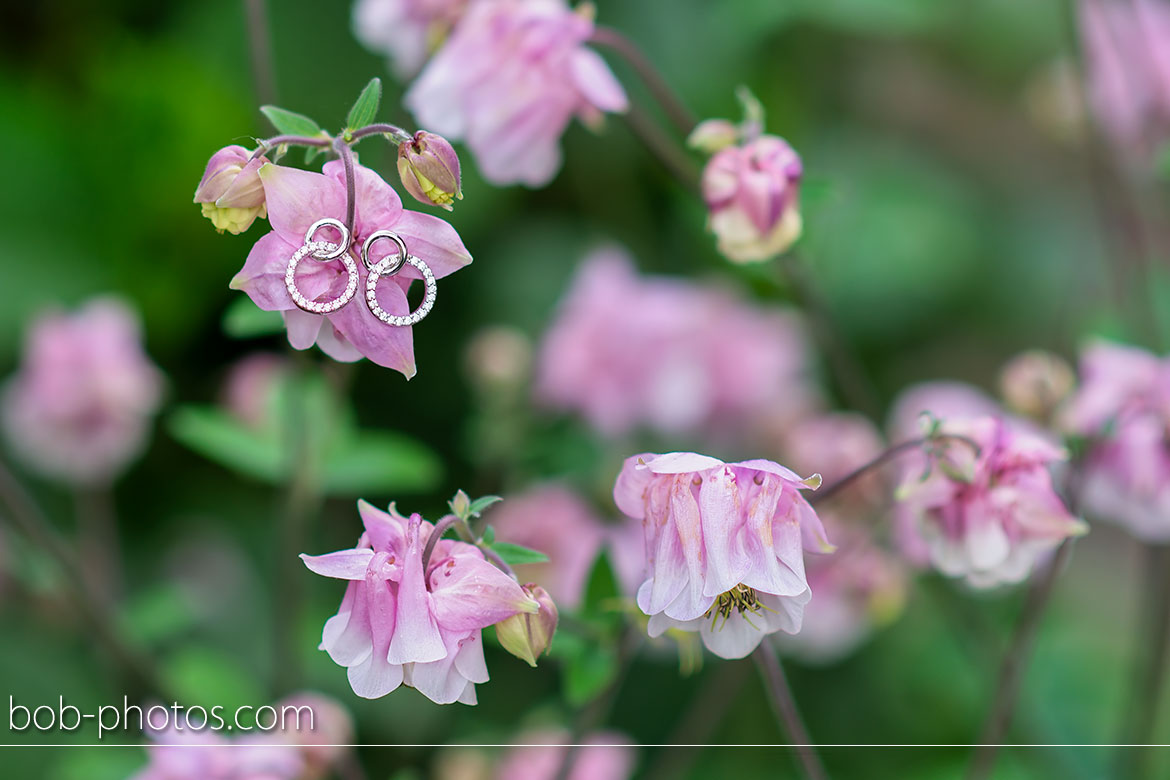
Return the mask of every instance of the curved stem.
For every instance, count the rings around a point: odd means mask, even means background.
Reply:
[[[688,136],[696,125],[696,119],[690,110],[678,96],[648,57],[646,57],[635,43],[615,29],[606,27],[596,27],[589,41],[610,50],[618,55],[630,65],[662,108],[667,117],[684,138]]]
[[[349,144],[343,139],[339,137],[333,140],[333,147],[341,157],[344,166],[346,190],[346,212],[345,225],[348,231],[351,242],[354,238],[355,211],[356,205],[356,187],[353,154]]]
[[[395,125],[384,123],[379,123],[366,126],[353,131],[349,135],[351,143],[372,135],[389,135],[393,136],[393,140],[398,143],[402,143],[411,140],[413,136],[407,131]]]
[[[752,655],[764,680],[772,707],[777,718],[781,723],[797,755],[805,776],[809,780],[827,780],[827,774],[818,756],[801,717],[778,656],[772,644],[765,638]]]
[[[89,487],[79,487],[74,490],[74,503],[76,510],[78,530],[78,546],[84,557],[93,588],[112,604],[118,602],[124,594],[123,569],[117,522],[112,493],[108,485]]]
[[[676,179],[689,191],[699,195],[699,172],[693,162],[683,149],[655,122],[648,117],[645,112],[633,104],[623,117],[633,132],[643,144]]]
[[[1011,644],[1001,663],[994,695],[967,777],[971,780],[981,780],[991,776],[1000,744],[1007,733],[1018,698],[1025,668],[1033,647],[1043,615],[1049,602],[1053,587],[1071,552],[1071,539],[1061,544],[1046,570],[1032,584],[1011,640]]]
[[[827,487],[823,487],[807,499],[811,505],[815,505],[825,501],[847,488],[870,471],[880,467],[904,453],[936,442],[949,441],[959,442],[971,447],[977,455],[981,448],[974,440],[962,435],[941,433],[935,435],[908,440],[891,446],[868,462],[855,469]]]
[[[0,461],[0,497],[8,510],[4,513],[17,529],[55,561],[63,576],[71,599],[91,629],[98,643],[103,646],[128,681],[140,688],[139,693],[145,693],[171,701],[151,658],[126,641],[117,631],[118,619],[109,606],[86,581],[82,573],[84,568],[76,553],[52,526],[40,508],[15,477]]]
[[[252,154],[250,159],[253,160],[269,151],[273,148],[282,144],[323,148],[331,146],[333,142],[333,138],[292,135],[281,135],[266,139],[260,140],[257,148]]]
[[[257,97],[262,105],[276,103],[276,85],[268,21],[265,4],[265,0],[244,0],[253,78]]]
[[[456,523],[458,518],[454,514],[449,514],[438,521],[433,527],[423,551],[422,556],[422,568],[426,573],[430,559],[438,542],[445,533]]]

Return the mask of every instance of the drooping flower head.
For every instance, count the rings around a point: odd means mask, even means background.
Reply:
[[[330,357],[347,363],[366,357],[377,364],[400,371],[409,378],[415,374],[412,328],[387,325],[372,314],[363,301],[357,298],[329,315],[310,313],[296,307],[284,282],[289,259],[304,243],[307,229],[323,217],[344,220],[346,207],[344,168],[341,161],[326,162],[323,175],[271,164],[260,167],[258,176],[263,184],[272,231],[256,241],[242,269],[231,282],[232,288],[243,290],[262,309],[283,313],[291,346],[304,350],[316,344]],[[377,230],[390,230],[402,237],[410,253],[422,259],[439,279],[472,262],[455,229],[435,216],[404,210],[398,195],[376,172],[355,164],[356,206],[354,233],[350,251],[355,257],[366,239]],[[297,272],[297,284],[308,300],[327,300],[345,287],[347,275],[340,261],[315,262],[303,262]],[[377,302],[392,315],[408,314],[407,289],[422,276],[416,268],[407,264],[396,276],[384,277],[377,289]],[[367,270],[358,258],[359,290],[364,289]],[[371,248],[371,261],[381,260],[383,249]]]
[[[737,433],[759,428],[761,417],[793,419],[817,403],[801,321],[789,311],[756,309],[720,290],[677,279],[638,275],[624,251],[605,248],[586,258],[541,345],[535,391],[538,400],[554,408],[577,411],[603,435],[616,436],[641,426],[672,434],[702,430]]]
[[[462,199],[460,164],[456,153],[450,143],[440,136],[424,131],[419,131],[410,139],[399,144],[397,166],[403,186],[417,201],[431,205],[436,205],[449,211],[453,210],[453,200]]]
[[[1083,351],[1079,365],[1081,385],[1057,415],[1064,430],[1089,438],[1090,448],[1084,464],[1082,498],[1088,514],[1116,522],[1141,539],[1153,542],[1170,541],[1170,361],[1138,348],[1105,342],[1094,342]]]
[[[819,518],[799,491],[819,485],[819,475],[803,479],[784,467],[764,459],[728,464],[714,458],[693,453],[671,453],[662,455],[644,454],[627,459],[616,483],[614,497],[620,511],[642,521],[646,538],[647,576],[637,594],[638,607],[650,617],[649,632],[653,638],[672,628],[699,632],[706,647],[724,658],[739,658],[748,655],[766,635],[781,630],[794,634],[800,629],[802,613],[812,595],[805,577],[804,551],[832,552]]]
[[[729,146],[715,153],[708,162],[702,174],[702,191],[708,209],[710,229],[715,233],[719,251],[730,260],[740,262],[767,260],[785,251],[800,237],[802,226],[799,204],[799,186],[803,169],[799,156],[784,139],[771,135],[762,135],[741,145]]]
[[[247,230],[257,217],[264,218],[266,214],[265,194],[258,175],[259,168],[269,162],[263,155],[252,160],[250,151],[241,146],[231,145],[219,150],[210,159],[194,196],[194,202],[201,204],[202,214],[209,219],[220,233],[227,231],[233,234],[240,234]]]
[[[124,303],[110,298],[94,299],[75,313],[48,312],[35,319],[27,333],[22,367],[4,390],[0,414],[12,450],[28,465],[48,477],[81,484],[108,482],[121,473],[144,449],[152,420],[161,401],[163,379],[144,351],[138,318]]]
[[[393,70],[401,78],[408,78],[414,75],[446,39],[452,28],[462,15],[470,0],[359,0],[354,7],[353,24],[355,35],[368,49],[388,55],[391,59]]]
[[[585,45],[595,27],[585,5],[574,12],[564,0],[499,0],[472,3],[441,50],[434,56],[407,93],[404,101],[420,124],[452,140],[464,140],[474,153],[484,178],[496,185],[519,183],[538,187],[550,181],[561,165],[560,138],[573,116],[594,124],[606,112],[621,112],[627,108],[627,96],[601,57]]]
[[[525,732],[516,737],[515,744],[502,757],[495,774],[497,780],[555,780],[571,738],[567,732],[551,730]],[[569,780],[626,780],[633,774],[636,757],[633,745],[625,735],[614,732],[595,732],[580,739],[581,746],[568,776]]]
[[[904,476],[896,495],[897,509],[924,539],[933,565],[948,576],[965,578],[974,588],[1019,582],[1028,576],[1039,560],[1067,538],[1085,533],[1086,525],[1071,514],[1054,489],[1050,468],[1067,457],[1066,453],[1038,434],[1001,417],[984,416],[941,420],[941,433],[953,438],[942,440],[934,453],[925,448],[916,458],[906,457]]]
[[[392,504],[387,513],[361,501],[358,508],[366,529],[355,548],[319,556],[301,556],[308,568],[316,574],[349,581],[339,612],[325,624],[321,646],[337,664],[346,667],[352,691],[364,698],[381,698],[406,683],[437,703],[476,703],[475,684],[488,681],[480,630],[522,612],[538,613],[540,606],[516,582],[486,561],[477,547],[460,541],[438,540],[428,562],[422,556],[434,526],[416,514],[408,518],[399,515]]]

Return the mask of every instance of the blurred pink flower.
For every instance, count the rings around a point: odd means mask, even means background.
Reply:
[[[434,56],[407,93],[404,100],[420,124],[448,138],[465,140],[475,155],[484,178],[496,185],[518,183],[539,187],[553,178],[561,164],[560,138],[573,116],[595,124],[605,112],[621,112],[627,108],[626,94],[600,56],[584,46],[595,29],[585,4],[573,12],[564,0],[499,0],[472,3],[444,47]]]
[[[451,29],[462,15],[470,0],[358,0],[353,10],[353,27],[357,39],[369,49],[389,55],[395,74],[402,78],[408,78],[418,72],[431,54],[443,43]]]
[[[566,732],[553,730],[521,733],[515,740],[516,744],[507,751],[498,765],[496,776],[499,780],[555,780],[567,748],[559,746],[568,743],[572,737]],[[633,774],[636,758],[633,746],[626,736],[615,732],[595,732],[581,740],[582,748],[577,755],[571,771],[568,776],[569,780],[625,780]]]
[[[521,612],[537,612],[540,606],[513,580],[486,561],[478,548],[460,541],[438,540],[425,571],[422,554],[433,526],[416,514],[404,519],[393,506],[385,513],[362,501],[358,507],[366,530],[356,548],[318,556],[301,555],[307,567],[316,574],[350,581],[339,612],[325,624],[321,646],[335,662],[347,668],[351,688],[362,698],[380,698],[404,683],[415,688],[437,703],[476,703],[474,684],[488,681],[480,630]]]
[[[894,620],[902,612],[908,587],[907,572],[900,561],[875,544],[866,532],[836,523],[833,536],[839,547],[833,555],[812,557],[807,561],[806,576],[815,597],[805,608],[802,627],[798,634],[778,637],[780,646],[806,662],[832,663],[850,654],[869,637],[873,630]]]
[[[522,566],[517,572],[523,581],[531,580],[543,586],[562,608],[572,609],[580,604],[584,587],[593,565],[601,551],[606,529],[586,502],[570,489],[559,484],[547,484],[535,487],[520,495],[509,497],[492,510],[491,523],[500,538],[543,552],[549,557],[549,562]]]
[[[257,217],[266,217],[265,194],[258,175],[260,167],[269,162],[263,155],[251,160],[251,151],[241,146],[233,145],[219,150],[210,159],[195,193],[194,202],[201,204],[202,214],[209,219],[220,233],[226,230],[233,234],[239,234],[247,230]]]
[[[1009,408],[1018,413],[1039,421],[1048,421],[1061,402],[1072,392],[1075,382],[1075,376],[1072,368],[1061,356],[1042,350],[1028,350],[1015,356],[1001,370],[999,383],[1001,395]]]
[[[923,433],[923,414],[941,420],[1003,414],[1003,410],[993,398],[975,386],[956,381],[939,380],[912,385],[901,392],[893,403],[887,427],[891,444],[895,444],[921,437]]]
[[[999,417],[951,418],[941,423],[944,434],[966,437],[979,446],[978,454],[964,441],[946,440],[941,453],[928,459],[926,452],[904,457],[904,477],[896,495],[896,510],[924,539],[932,564],[949,577],[964,577],[974,588],[1019,582],[1028,576],[1038,560],[1067,538],[1085,533],[1086,525],[1071,515],[1054,489],[1049,468],[1067,458],[1066,453],[1041,436]]]
[[[715,153],[707,163],[702,176],[702,190],[709,212],[709,227],[716,235],[719,251],[730,260],[737,262],[766,260],[783,252],[799,238],[802,228],[798,190],[803,168],[800,158],[787,142],[777,136],[763,135],[741,146],[729,146]]]
[[[0,400],[0,417],[13,452],[45,476],[73,483],[106,483],[120,474],[145,449],[152,419],[160,406],[163,384],[162,375],[143,350],[141,329],[135,314],[121,301],[105,298],[92,300],[75,313],[49,312],[35,318],[26,336],[23,361],[18,373],[10,380]]]
[[[832,484],[871,461],[884,451],[885,444],[876,426],[863,415],[846,412],[836,412],[806,418],[794,423],[783,438],[782,448],[788,462],[800,473],[819,473],[827,484]],[[876,501],[885,493],[879,471],[863,477],[839,495],[854,506],[859,502]]]
[[[1094,112],[1120,151],[1148,155],[1154,153],[1170,132],[1170,5],[1162,0],[1080,0],[1079,22],[1086,65],[1089,99]]]
[[[555,408],[577,411],[602,434],[615,437],[643,425],[669,434],[714,428],[723,433],[759,429],[762,417],[781,417],[790,421],[815,405],[816,398],[800,321],[791,311],[755,309],[718,290],[679,279],[638,275],[624,251],[611,248],[595,252],[585,260],[543,340],[538,363],[535,393],[539,400]]]
[[[282,744],[268,733],[231,740],[210,729],[177,728],[173,726],[162,730],[147,729],[148,736],[159,744],[146,746],[149,764],[129,780],[301,780],[305,766],[301,751],[293,746]]]
[[[271,421],[275,395],[282,381],[289,372],[288,361],[282,356],[270,353],[254,353],[239,360],[231,367],[221,390],[222,404],[239,421],[252,428],[262,428]]]
[[[1141,349],[1100,341],[1086,347],[1080,359],[1081,385],[1059,413],[1059,422],[1064,429],[1091,439],[1084,467],[1082,499],[1088,513],[1121,524],[1137,537],[1150,542],[1170,542],[1170,362]]]
[[[273,740],[298,747],[305,767],[297,780],[322,780],[333,775],[334,770],[340,767],[352,750],[348,747],[355,739],[354,720],[341,704],[331,697],[316,692],[300,692],[285,698],[273,706],[284,717],[283,730],[267,733]]]
[[[615,484],[614,497],[620,511],[644,524],[648,576],[636,595],[639,608],[650,617],[648,634],[655,638],[671,628],[699,632],[706,647],[723,658],[742,658],[751,652],[767,634],[782,630],[793,634],[800,630],[802,612],[812,595],[805,577],[803,551],[832,552],[819,517],[798,491],[819,485],[817,475],[805,480],[772,461],[756,460],[730,464],[696,453],[671,453],[662,455],[644,454],[628,458]]]
[[[376,318],[362,300],[355,300],[332,313],[322,316],[297,309],[286,288],[284,275],[290,258],[304,243],[306,231],[314,222],[326,217],[344,220],[346,205],[344,170],[340,160],[324,164],[324,175],[277,165],[264,165],[259,172],[266,196],[272,230],[255,243],[243,268],[231,282],[231,288],[242,290],[262,309],[280,311],[284,317],[291,346],[304,350],[316,344],[333,359],[349,363],[365,357],[378,364],[401,372],[409,378],[415,374],[412,327],[393,327]],[[404,210],[398,195],[376,172],[356,164],[356,216],[350,252],[354,254],[372,232],[390,229],[402,237],[410,253],[423,260],[439,279],[471,263],[471,258],[454,228],[435,216]],[[303,263],[297,273],[297,284],[309,300],[321,299],[336,288],[344,287],[346,274],[340,260]],[[378,301],[384,310],[397,316],[408,313],[407,291],[411,282],[422,278],[418,270],[408,264],[396,275],[386,278],[378,287]],[[366,267],[358,260],[359,290],[365,289]]]

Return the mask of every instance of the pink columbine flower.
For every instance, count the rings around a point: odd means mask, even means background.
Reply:
[[[254,429],[263,428],[272,422],[276,397],[279,388],[289,373],[288,361],[284,357],[269,353],[254,353],[239,360],[231,367],[221,389],[221,400],[223,405],[237,420]]]
[[[500,537],[546,554],[549,558],[548,563],[527,565],[518,570],[518,575],[541,584],[562,607],[573,609],[580,603],[586,581],[603,544],[606,529],[585,501],[570,489],[562,485],[550,483],[538,486],[520,495],[511,496],[492,510],[491,523]]]
[[[1097,117],[1119,150],[1147,156],[1154,152],[1170,131],[1170,6],[1161,0],[1081,0],[1079,7],[1079,22],[1084,51],[1090,103]]]
[[[908,587],[908,576],[904,564],[875,543],[867,532],[841,524],[835,525],[834,540],[840,545],[833,555],[812,557],[807,561],[806,574],[810,587],[817,596],[806,608],[800,632],[792,636],[782,635],[779,639],[780,648],[807,662],[822,664],[834,663],[854,652],[876,629],[895,620],[904,608]]]
[[[500,761],[495,775],[498,780],[555,780],[567,749],[564,745],[571,740],[570,735],[562,731],[550,730],[526,732],[519,735]],[[569,780],[627,780],[633,773],[637,757],[632,744],[626,735],[614,732],[595,732],[584,737],[581,741],[582,746],[568,776]]]
[[[423,551],[434,526],[416,514],[407,519],[398,514],[393,505],[385,513],[362,501],[358,508],[366,529],[356,548],[318,556],[301,555],[308,569],[320,575],[350,581],[338,614],[326,621],[321,646],[337,664],[347,667],[352,690],[363,698],[380,698],[406,683],[437,703],[476,703],[474,684],[489,680],[483,656],[481,630],[521,612],[537,613],[539,606],[516,582],[487,562],[477,547],[460,541],[439,540],[424,570]]]
[[[460,165],[456,152],[447,140],[433,133],[419,131],[410,139],[399,144],[397,165],[403,187],[418,201],[430,205],[436,205],[448,211],[453,210],[453,200],[462,199]]]
[[[28,331],[21,370],[7,385],[0,400],[0,418],[13,451],[32,468],[49,477],[77,484],[107,483],[120,474],[145,448],[152,420],[161,402],[163,377],[143,350],[141,330],[136,315],[121,301],[105,298],[92,300],[74,314],[51,312],[39,316]]]
[[[579,412],[601,434],[614,437],[645,426],[671,435],[702,430],[720,433],[756,431],[762,417],[794,419],[817,403],[802,326],[796,315],[783,309],[762,310],[749,306],[724,291],[678,279],[638,275],[625,252],[611,248],[597,251],[584,261],[540,347],[535,392],[537,399],[549,407]]]
[[[950,439],[940,441],[941,453],[905,459],[904,477],[897,492],[897,509],[924,539],[933,565],[948,576],[965,578],[970,585],[980,588],[1018,582],[1027,577],[1039,560],[1066,539],[1086,532],[1086,525],[1072,515],[1054,489],[1050,468],[1066,460],[1066,453],[1039,434],[999,417],[948,418],[940,425],[943,434],[968,438],[969,442]]]
[[[201,204],[202,214],[209,219],[220,233],[227,231],[233,234],[240,234],[247,230],[257,217],[266,217],[265,193],[258,175],[260,167],[269,162],[263,155],[252,160],[250,151],[238,145],[230,145],[216,152],[210,159],[195,193],[194,202]]]
[[[493,184],[521,183],[538,187],[550,181],[561,165],[560,138],[573,116],[594,124],[607,112],[621,112],[627,108],[626,94],[600,56],[585,45],[595,28],[586,4],[573,11],[564,0],[499,0],[472,3],[445,45],[428,64],[404,98],[419,124],[452,139],[466,141],[474,154],[484,177]]]
[[[1170,541],[1170,378],[1170,361],[1138,348],[1100,341],[1087,346],[1080,358],[1081,385],[1057,415],[1062,429],[1090,438],[1082,486],[1082,498],[1088,514],[1119,523],[1140,539],[1152,542]]]
[[[1039,421],[1048,421],[1056,409],[1071,392],[1075,383],[1075,375],[1070,365],[1058,355],[1042,350],[1028,350],[1014,357],[1005,365],[1000,374],[1000,391],[1007,407],[1018,413]]]
[[[702,189],[709,213],[709,227],[715,233],[719,251],[731,261],[742,262],[767,260],[785,251],[799,238],[802,228],[798,193],[802,170],[801,160],[789,144],[777,136],[763,135],[740,146],[726,147],[712,156],[702,174]]]
[[[636,595],[639,608],[650,617],[649,636],[655,637],[672,628],[699,632],[706,647],[723,658],[742,658],[751,652],[767,634],[782,630],[791,633],[799,632],[803,610],[812,596],[805,575],[803,551],[832,552],[819,518],[799,491],[820,485],[819,475],[804,479],[772,461],[757,460],[728,464],[708,456],[691,453],[671,453],[663,455],[644,454],[627,458],[613,491],[618,508],[629,517],[642,520],[646,539],[647,577]]]
[[[316,692],[299,692],[282,700],[273,706],[282,719],[282,730],[268,733],[272,740],[295,746],[300,752],[304,768],[297,780],[322,780],[333,775],[334,770],[339,769],[350,753],[355,734],[353,719],[343,706],[331,697]]]
[[[359,0],[353,10],[353,26],[356,37],[369,49],[389,55],[394,73],[404,79],[415,75],[430,56],[442,45],[450,31],[463,14],[470,0]]]
[[[231,282],[232,288],[243,290],[262,309],[283,312],[291,346],[304,350],[315,344],[332,358],[347,363],[366,357],[377,364],[400,371],[409,378],[416,372],[411,327],[389,326],[374,316],[360,296],[335,312],[323,316],[297,309],[285,285],[284,275],[290,258],[304,243],[306,230],[315,222],[326,217],[344,221],[346,205],[344,169],[341,160],[324,164],[324,175],[272,164],[260,168],[272,230],[255,243],[242,269]],[[409,252],[426,262],[436,278],[444,277],[470,263],[472,259],[455,230],[446,222],[431,215],[404,210],[396,192],[376,172],[356,164],[356,215],[351,250],[359,272],[358,290],[365,290],[366,269],[357,254],[368,236],[377,230],[390,230],[402,237]],[[344,289],[347,276],[341,261],[318,262],[306,260],[297,271],[297,284],[309,300],[325,300]],[[399,274],[383,279],[377,289],[378,302],[385,311],[395,315],[408,314],[407,290],[413,281],[422,279],[417,269],[407,264]],[[372,262],[390,251],[383,242],[371,250]],[[332,240],[326,232],[321,240]]]

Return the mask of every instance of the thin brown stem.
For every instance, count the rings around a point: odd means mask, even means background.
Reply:
[[[866,463],[860,466],[828,486],[821,488],[808,499],[809,503],[815,505],[826,501],[847,488],[871,471],[880,467],[893,460],[903,453],[937,443],[952,441],[961,443],[972,448],[977,455],[980,449],[978,444],[970,438],[961,435],[940,433],[935,435],[905,441],[890,447]]]
[[[124,593],[121,547],[118,537],[117,521],[110,487],[104,486],[80,487],[74,491],[74,503],[78,529],[78,543],[91,585],[100,595],[111,603],[116,603]]]
[[[401,143],[411,140],[413,136],[407,131],[395,125],[383,123],[378,124],[372,124],[358,129],[351,132],[349,136],[351,143],[355,143],[361,139],[367,137],[374,135],[389,135],[393,137],[394,142]]]
[[[1141,597],[1143,603],[1141,628],[1134,635],[1136,639],[1133,669],[1133,682],[1120,743],[1131,745],[1150,745],[1154,743],[1158,711],[1164,688],[1170,647],[1170,544],[1148,544],[1143,546],[1146,558]],[[1118,777],[1150,777],[1149,761],[1153,751],[1135,748],[1123,749],[1118,754]]]
[[[642,110],[635,105],[631,107],[623,117],[633,132],[643,144],[676,179],[689,191],[699,195],[699,173],[694,163],[684,149],[680,146],[655,122]]]
[[[266,9],[265,0],[244,0],[253,80],[257,97],[261,104],[274,104],[277,98],[270,33]]]
[[[281,145],[309,146],[320,148],[325,148],[331,146],[333,142],[333,138],[292,135],[280,135],[270,138],[261,140],[249,159],[254,160],[274,148]]]
[[[591,42],[614,52],[629,64],[661,107],[665,115],[684,138],[688,136],[696,125],[696,120],[693,114],[669,84],[658,69],[633,41],[615,29],[606,27],[596,27],[590,39]]]
[[[15,528],[50,557],[60,570],[71,601],[88,624],[97,643],[103,647],[132,689],[132,696],[150,695],[170,700],[152,659],[126,640],[117,630],[118,620],[110,607],[89,584],[84,577],[82,563],[73,549],[56,531],[31,496],[0,460],[0,497],[5,509],[4,515]]]
[[[807,780],[827,780],[828,776],[811,740],[800,714],[794,697],[775,649],[766,637],[752,654],[764,680],[770,703],[777,718],[789,739]]]
[[[968,775],[969,780],[982,780],[991,776],[1001,743],[1008,731],[1019,695],[1024,673],[1045,611],[1049,603],[1056,579],[1065,566],[1072,549],[1072,540],[1066,540],[1060,546],[1047,567],[1033,582],[1029,590],[1008,649],[1000,665],[995,691],[983,728],[979,744],[976,748]]]
[[[455,515],[449,514],[438,521],[433,527],[427,541],[422,554],[422,567],[424,572],[427,571],[430,559],[437,544],[441,538],[450,528],[454,526],[458,519]]]
[[[340,156],[344,167],[346,190],[346,214],[345,223],[351,242],[354,238],[354,233],[356,202],[356,190],[355,169],[352,150],[347,142],[338,136],[333,143],[333,148]]]

